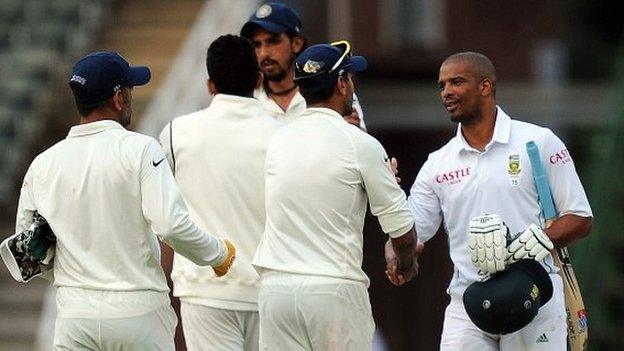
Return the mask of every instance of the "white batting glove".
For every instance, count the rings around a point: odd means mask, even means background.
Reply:
[[[550,252],[554,247],[553,243],[540,227],[535,224],[531,224],[526,230],[518,235],[514,240],[509,243],[507,248],[508,254],[507,265],[523,259],[532,259],[538,261],[543,260]]]
[[[483,215],[473,218],[469,223],[468,234],[472,261],[475,266],[484,273],[492,274],[506,269],[507,249],[507,237],[508,229],[499,215]]]

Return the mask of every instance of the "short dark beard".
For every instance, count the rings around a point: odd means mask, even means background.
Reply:
[[[463,125],[468,126],[474,124],[476,124],[481,118],[481,113],[480,109],[476,109],[473,113],[461,114],[463,115],[453,117],[452,115],[451,117],[451,121],[453,122],[460,123]]]
[[[268,81],[275,82],[279,82],[285,79],[286,75],[287,75],[287,71],[283,70],[280,70],[280,71],[276,73],[271,75],[267,74],[265,74],[265,79]]]
[[[276,82],[280,82],[284,80],[287,76],[289,70],[290,71],[294,64],[296,57],[297,56],[293,55],[286,69],[284,70],[280,70],[277,72],[271,75],[265,73],[265,80],[267,81]]]
[[[131,99],[129,91],[125,88],[122,90],[123,104],[122,109],[120,112],[120,123],[123,127],[127,127],[130,125],[131,121],[132,110],[131,103]]]

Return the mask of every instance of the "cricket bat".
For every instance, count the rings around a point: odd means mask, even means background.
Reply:
[[[579,287],[571,262],[567,247],[553,249],[552,255],[555,264],[559,269],[559,274],[562,276],[568,327],[568,339],[569,349],[573,351],[585,351],[588,343],[588,326],[585,307]],[[545,219],[546,227],[549,227],[556,218],[556,211],[547,178],[540,160],[539,151],[535,142],[531,141],[526,144],[526,150],[528,154],[532,168],[540,205]]]

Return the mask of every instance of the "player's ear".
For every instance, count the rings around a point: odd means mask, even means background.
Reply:
[[[341,95],[346,95],[347,89],[347,79],[344,75],[340,75],[337,80],[336,84],[336,88],[340,94]]]
[[[493,94],[493,83],[491,79],[489,78],[483,78],[480,85],[481,95],[484,96],[489,96]]]
[[[213,96],[217,94],[218,92],[216,87],[213,81],[209,79],[207,81],[207,88],[210,95]]]
[[[305,40],[300,36],[294,36],[291,40],[291,50],[297,55],[301,52],[304,46],[305,42]]]
[[[124,103],[124,98],[123,93],[121,88],[116,91],[111,99],[112,102],[112,106],[115,111],[121,111]]]

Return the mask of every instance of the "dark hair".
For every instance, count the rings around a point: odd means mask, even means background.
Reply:
[[[248,39],[239,36],[227,34],[220,37],[211,43],[207,51],[206,64],[209,78],[214,84],[219,93],[249,97],[253,96],[253,92],[256,86],[260,70],[255,53],[255,49]]]
[[[462,61],[468,63],[471,67],[477,79],[482,79],[488,78],[492,82],[492,93],[495,95],[496,91],[496,84],[497,80],[495,67],[489,58],[483,54],[476,52],[464,52],[456,53],[448,57],[444,60],[443,64],[456,61]]]
[[[298,85],[300,94],[304,97],[307,105],[311,105],[329,100],[333,94],[337,78],[332,80],[328,80],[324,82],[308,82],[302,81],[295,83]]]
[[[78,111],[81,116],[86,117],[88,116],[96,110],[108,105],[110,101],[110,98],[105,99],[97,102],[89,103],[80,102],[77,97],[78,94],[75,91],[75,86],[70,84],[70,88],[71,88],[73,93],[76,106]]]

